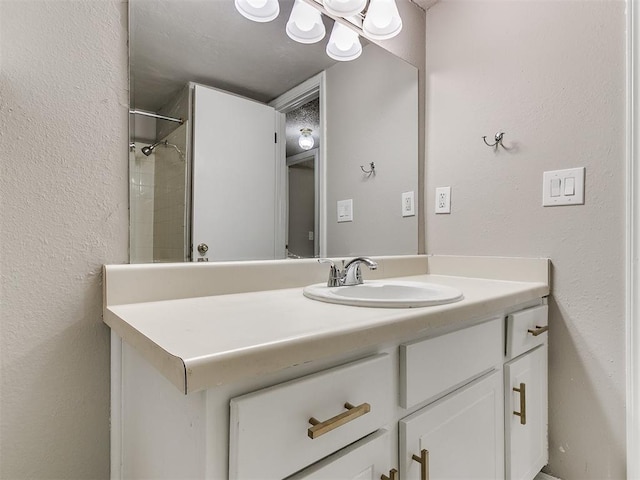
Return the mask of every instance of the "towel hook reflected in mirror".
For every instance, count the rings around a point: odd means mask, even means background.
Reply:
[[[496,133],[494,139],[495,139],[495,143],[493,144],[489,144],[486,140],[487,137],[485,136],[482,137],[485,144],[490,147],[494,147],[497,151],[498,146],[502,146],[504,149],[504,145],[502,143],[504,132],[498,132],[500,133]]]
[[[368,176],[375,175],[375,164],[374,162],[370,162],[369,166],[370,168],[370,170],[365,170],[364,166],[362,164],[360,167],[363,172]]]

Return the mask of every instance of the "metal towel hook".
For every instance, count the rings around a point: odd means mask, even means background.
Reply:
[[[369,167],[370,165],[370,170],[365,170],[364,166],[361,165],[360,167],[363,172],[369,176],[374,175],[375,175],[375,164],[374,162],[370,162]]]
[[[495,147],[496,151],[498,147],[499,146],[503,146],[501,147],[505,148],[503,144],[502,143],[504,132],[500,132],[495,134],[495,143],[493,144],[489,144],[486,140],[487,137],[485,136],[482,137],[485,144],[490,147]]]

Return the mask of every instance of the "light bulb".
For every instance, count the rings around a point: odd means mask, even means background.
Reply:
[[[286,26],[286,33],[292,39],[300,43],[308,44],[315,43],[323,39],[326,33],[321,14],[319,10],[301,0],[296,0],[293,7],[291,14]]]
[[[308,150],[314,147],[314,140],[312,134],[312,130],[308,128],[304,128],[300,130],[301,133],[298,142],[300,147],[304,150]]]
[[[363,30],[366,36],[376,40],[383,40],[391,38],[399,34],[402,28],[402,20],[399,14],[395,0],[371,0],[363,24]]]
[[[327,55],[335,60],[342,61],[349,61],[358,58],[362,52],[362,47],[357,33],[349,28],[337,22],[335,22],[326,50]]]
[[[370,21],[376,28],[383,29],[388,27],[392,21],[392,17],[394,13],[391,3],[386,1],[378,2],[378,7],[371,12],[368,12],[368,16]]]
[[[334,16],[348,17],[356,15],[362,11],[366,7],[367,0],[324,0],[323,5],[329,14],[336,15]]]
[[[235,6],[238,12],[247,19],[257,22],[268,22],[274,20],[279,15],[279,5],[278,0],[235,0]]]
[[[345,30],[337,32],[334,39],[336,47],[340,50],[344,52],[348,51],[353,45],[353,40],[352,36],[348,35],[349,32]]]

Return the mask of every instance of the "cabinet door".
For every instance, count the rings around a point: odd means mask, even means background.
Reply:
[[[349,446],[293,476],[286,480],[380,480],[382,474],[388,475],[393,463],[391,459],[391,434],[385,430],[380,430]]]
[[[505,366],[505,396],[506,462],[507,480],[532,480],[548,461],[547,423],[547,345],[546,343],[513,361]],[[515,413],[521,414],[524,410],[524,417]]]
[[[451,479],[482,479],[493,480],[504,478],[504,446],[502,376],[501,371],[494,372],[461,389],[457,390],[406,418],[400,421],[400,460],[401,478],[408,480],[426,478],[430,480]],[[427,457],[424,466],[414,459],[414,455],[419,458]],[[427,476],[420,473],[424,467]]]

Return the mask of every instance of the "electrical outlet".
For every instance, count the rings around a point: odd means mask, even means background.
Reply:
[[[451,186],[445,187],[437,187],[435,191],[435,214],[451,214],[451,206],[450,202],[451,192]]]
[[[414,195],[414,191],[402,192],[402,216],[404,217],[415,216]]]

